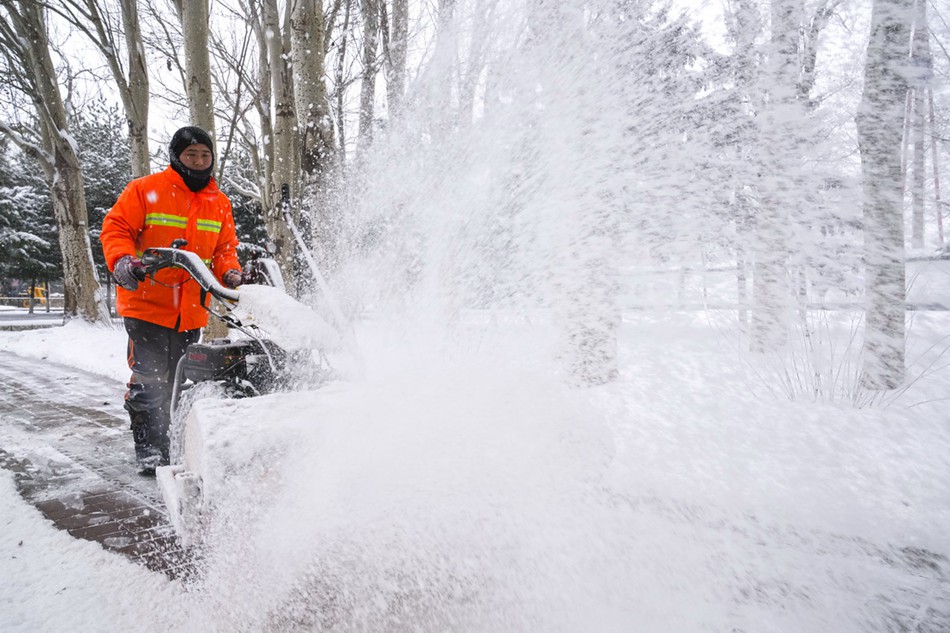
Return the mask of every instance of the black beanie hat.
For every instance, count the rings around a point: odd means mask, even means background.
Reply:
[[[185,126],[176,131],[169,144],[169,155],[171,167],[181,176],[190,190],[197,192],[207,186],[210,180],[214,164],[214,147],[209,134],[199,127],[193,126]],[[212,153],[212,161],[208,168],[201,170],[195,170],[185,167],[179,160],[180,153],[186,148],[195,144],[201,144],[207,146]]]

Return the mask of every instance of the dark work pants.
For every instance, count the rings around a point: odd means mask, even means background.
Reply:
[[[125,400],[125,408],[132,414],[139,412],[147,412],[152,416],[163,421],[166,429],[175,370],[179,360],[189,345],[198,341],[200,334],[200,329],[181,332],[138,319],[124,318],[124,324],[129,337],[128,346],[128,362],[132,373]]]

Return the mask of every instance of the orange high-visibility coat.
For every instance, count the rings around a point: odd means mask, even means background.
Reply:
[[[226,271],[241,268],[236,254],[237,240],[230,201],[218,188],[213,179],[199,193],[189,190],[179,174],[169,167],[163,171],[134,180],[128,184],[104,219],[100,238],[108,268],[112,271],[118,259],[126,255],[141,257],[144,250],[150,247],[168,247],[177,238],[188,240],[184,250],[194,251],[220,280]],[[182,331],[204,327],[208,319],[208,312],[200,303],[200,287],[186,272],[177,268],[166,268],[141,283],[135,292],[117,286],[116,306],[120,316],[135,318]]]

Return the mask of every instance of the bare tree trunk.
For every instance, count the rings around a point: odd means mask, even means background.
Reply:
[[[489,41],[491,37],[488,24],[488,17],[496,0],[478,0],[474,9],[474,20],[467,59],[467,64],[460,71],[458,91],[459,97],[458,124],[464,128],[468,128],[472,125],[474,114],[475,95],[480,76],[485,67]]]
[[[912,21],[912,0],[873,0],[871,34],[868,46],[863,93],[856,120],[861,157],[864,193],[865,254],[867,305],[866,311],[864,385],[876,389],[897,388],[904,381],[905,287],[904,236],[902,202],[901,141],[905,99],[907,92],[909,28]]]
[[[363,68],[360,95],[358,135],[360,152],[364,151],[372,144],[373,128],[373,123],[375,115],[375,86],[377,71],[377,56],[379,25],[379,13],[378,0],[361,0],[361,7],[363,22],[363,40],[362,60]]]
[[[59,230],[59,242],[63,257],[65,296],[64,312],[68,315],[78,315],[88,321],[107,321],[107,310],[99,289],[99,281],[94,268],[89,234],[88,218],[83,187],[83,179],[78,159],[69,142],[63,139],[59,131],[48,130],[48,143],[55,148],[55,175],[52,179],[52,198],[54,212]],[[60,139],[52,138],[55,134]]]
[[[788,254],[786,227],[795,201],[794,173],[798,170],[795,157],[801,153],[799,135],[805,111],[797,98],[800,71],[799,48],[799,34],[803,0],[771,0],[771,33],[767,73],[769,101],[763,107],[759,150],[762,160],[760,195],[761,204],[754,220],[756,235],[754,250],[753,298],[754,304],[750,326],[751,350],[761,352],[776,349],[786,342],[791,297],[787,282],[786,265]]]
[[[291,71],[288,61],[290,52],[288,28],[282,28],[278,6],[276,0],[264,0],[263,22],[268,54],[274,117],[271,145],[273,161],[270,198],[276,204],[265,209],[265,223],[269,234],[277,246],[276,256],[285,279],[291,287],[294,277],[294,243],[292,233],[282,215],[280,206],[276,203],[280,198],[281,185],[288,184],[294,194],[299,192],[296,116],[295,112]]]
[[[452,101],[452,80],[458,54],[458,28],[456,22],[456,0],[439,0],[436,18],[436,40],[433,53],[429,65],[436,74],[436,81],[429,81],[428,107],[429,114],[427,123],[434,134],[444,134],[452,129],[457,120]],[[551,20],[554,15],[558,21],[562,13],[556,2],[535,1],[529,4],[529,21]],[[539,32],[537,37],[543,37]]]
[[[266,210],[274,208],[276,201],[272,188],[274,164],[273,126],[271,112],[272,81],[269,54],[269,43],[259,0],[250,0],[246,5],[251,27],[257,41],[259,78],[257,82],[258,92],[254,101],[254,107],[259,119],[263,148],[257,146],[252,123],[245,121],[247,130],[245,135],[249,141],[249,148],[258,167],[260,191],[262,206],[265,211],[265,222],[269,236],[276,241],[277,237],[273,232]]]
[[[333,128],[325,82],[325,58],[323,9],[321,0],[298,0],[292,15],[291,44],[297,117],[300,143],[303,198],[311,214],[316,259],[322,271],[326,273],[335,267],[337,246],[335,242],[338,232],[330,192],[335,163]]]
[[[924,217],[925,213],[925,134],[926,130],[925,115],[925,99],[924,90],[914,88],[912,97],[913,105],[910,112],[913,142],[911,194],[912,203],[911,220],[911,242],[913,247],[921,249],[924,245],[925,221]]]
[[[123,103],[128,120],[132,173],[133,179],[146,175],[150,172],[150,158],[148,138],[149,90],[147,63],[144,53],[144,46],[137,8],[137,0],[122,0],[121,5],[123,24],[129,62],[127,97],[123,97]]]
[[[943,210],[941,198],[940,175],[937,145],[937,136],[934,132],[935,128],[935,119],[933,97],[933,91],[932,88],[928,90],[928,101],[929,121],[931,132],[931,155],[933,175],[934,191],[934,199],[937,231],[938,235],[938,244],[944,245],[943,217]]]
[[[841,4],[842,0],[824,0],[823,4],[818,7],[808,24],[801,29],[803,36],[801,62],[801,71],[798,83],[798,102],[805,104],[810,108],[814,106],[810,94],[814,86],[817,76],[816,71],[818,51],[818,37],[829,22],[837,7]]]
[[[304,174],[319,177],[328,173],[333,160],[333,128],[329,113],[329,106],[324,78],[325,73],[323,8],[321,0],[298,0],[294,5],[292,17],[291,47],[294,78],[294,89],[298,130],[301,135],[301,167]]]
[[[409,17],[408,0],[392,0],[392,7],[385,55],[386,83],[387,99],[389,119],[392,120],[398,117],[402,109],[406,86],[406,71],[408,44],[408,33]]]
[[[30,280],[30,285],[29,289],[28,298],[26,302],[28,309],[28,314],[34,314],[35,299],[36,293],[36,279],[34,278]]]
[[[343,21],[341,32],[339,48],[334,73],[334,79],[336,87],[336,96],[337,134],[339,142],[339,165],[344,165],[346,154],[346,133],[345,129],[346,121],[345,98],[345,76],[347,45],[349,40],[349,28],[352,4],[354,0],[343,0],[345,4]]]
[[[215,133],[213,96],[209,50],[209,7],[208,0],[175,0],[181,19],[185,59],[185,87],[188,101],[191,123],[205,129],[214,139]]]
[[[752,229],[758,186],[754,168],[759,145],[757,128],[754,124],[738,125],[735,134],[734,150],[736,154],[732,191],[734,201],[732,214],[736,238],[736,285],[739,307],[737,317],[742,332],[748,334],[750,329],[750,299],[748,295],[748,274],[752,267],[752,253],[748,247],[754,243]],[[761,17],[754,0],[738,0],[733,6],[731,17],[731,30],[735,45],[733,57],[735,64],[735,88],[739,99],[752,103],[759,100],[757,93],[758,70],[756,42],[762,30]]]
[[[79,317],[91,322],[107,322],[107,309],[102,297],[93,261],[88,231],[88,216],[85,201],[82,176],[75,142],[68,130],[66,108],[59,91],[57,74],[51,58],[44,8],[38,3],[0,0],[0,4],[8,14],[9,22],[0,27],[0,47],[10,63],[16,65],[22,82],[19,86],[36,105],[42,146],[33,145],[7,127],[3,129],[20,147],[38,159],[50,182],[54,215],[59,233],[59,240],[63,261],[65,297],[64,314],[66,318]]]
[[[928,106],[927,97],[932,79],[932,58],[925,0],[915,0],[913,39],[911,46],[911,63],[914,73],[911,78],[911,90],[913,95],[912,124],[914,143],[913,156],[912,207],[912,245],[917,248],[924,247],[925,229],[925,221],[926,143]]]
[[[911,124],[912,118],[911,113],[913,105],[913,94],[909,89],[905,96],[904,115],[901,142],[901,165],[902,183],[906,183],[909,161],[908,157],[911,138]]]

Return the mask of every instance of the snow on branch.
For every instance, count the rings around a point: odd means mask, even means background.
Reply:
[[[259,189],[246,179],[229,176],[230,177],[223,178],[229,185],[233,187],[238,194],[258,202],[262,202],[262,197]],[[238,181],[240,180],[244,183]]]
[[[53,156],[41,146],[29,140],[5,123],[0,120],[0,132],[5,134],[23,151],[43,164],[44,169],[52,169],[55,164]]]

